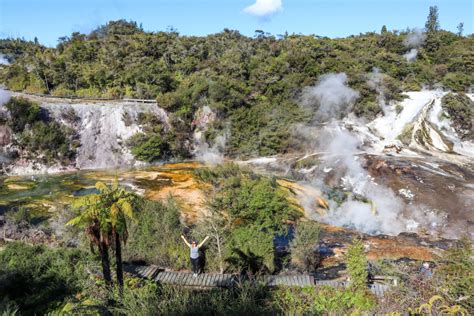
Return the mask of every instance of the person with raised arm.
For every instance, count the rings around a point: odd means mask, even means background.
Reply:
[[[185,235],[181,235],[181,237],[185,243],[190,249],[190,259],[192,267],[194,277],[197,277],[200,272],[200,263],[199,250],[209,238],[209,236],[206,236],[203,241],[199,244],[198,245],[196,240],[194,240],[190,243],[188,242],[184,236]]]

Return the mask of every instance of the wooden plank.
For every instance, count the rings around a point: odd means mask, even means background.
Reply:
[[[228,274],[227,287],[231,288],[232,286],[233,288],[234,276],[232,274]]]
[[[225,285],[226,276],[224,274],[220,274],[219,277],[219,285],[220,287],[224,287]]]
[[[293,276],[288,277],[290,278],[290,285],[293,286],[298,286],[297,276],[291,275]]]
[[[196,286],[197,284],[197,278],[199,277],[194,277],[194,274],[190,274],[188,277],[187,284],[189,286]]]
[[[166,272],[168,273],[166,277],[165,282],[169,284],[172,284],[173,281],[176,276],[174,272]]]
[[[166,274],[166,272],[164,271],[160,272],[159,272],[154,276],[154,280],[157,282],[162,282],[164,277]]]
[[[172,273],[170,272],[164,272],[162,277],[161,279],[163,283],[169,283],[172,276]]]
[[[152,270],[152,268],[153,267],[149,266],[145,269],[144,270],[144,276],[145,278],[149,278],[150,274]]]
[[[294,282],[294,276],[288,276],[286,277],[287,281],[287,285],[289,286],[293,286],[295,285]]]
[[[152,279],[155,273],[157,272],[158,268],[159,267],[157,267],[153,265],[152,264],[151,269],[148,275],[148,278]]]
[[[190,286],[196,286],[197,284],[197,278],[199,277],[194,277],[194,275],[190,273],[191,274],[187,275],[186,282],[187,282],[186,284]]]
[[[142,277],[146,277],[146,273],[149,268],[150,267],[146,266],[142,268],[141,269],[141,273]]]
[[[223,281],[222,286],[225,287],[230,287],[231,285],[231,283],[232,275],[228,274],[223,274]]]
[[[211,275],[210,274],[206,274],[205,276],[204,283],[206,287],[209,287],[210,279]]]
[[[220,274],[216,274],[215,277],[215,286],[217,287],[221,286],[222,275]]]
[[[207,273],[203,274],[202,275],[201,286],[207,286],[207,278],[209,278],[209,274]]]
[[[207,274],[200,274],[198,277],[198,285],[201,287],[205,286],[205,280],[207,276],[205,275]]]
[[[209,274],[209,277],[207,283],[208,281],[208,286],[213,287],[215,286],[215,274]]]
[[[208,282],[207,282],[209,278],[209,274],[204,274],[203,276],[203,280],[202,282],[203,286],[207,287],[208,286]]]
[[[223,287],[230,287],[230,285],[231,275],[225,274],[223,274],[222,288]]]
[[[170,277],[170,273],[165,271],[160,273],[156,276],[155,280],[158,280],[162,283],[168,283],[168,281]]]
[[[190,285],[192,279],[192,275],[189,273],[181,273],[180,276],[179,280],[179,284],[187,286]]]
[[[306,281],[307,283],[306,276],[304,275],[299,275],[298,274],[297,279],[298,286],[302,287],[306,286]]]
[[[220,276],[222,275],[218,274],[215,274],[214,277],[214,285],[215,287],[219,287],[220,285]]]
[[[172,285],[173,284],[179,285],[180,283],[180,276],[182,276],[178,273],[176,272],[172,273],[174,274],[172,281]]]
[[[175,284],[180,285],[185,285],[184,280],[186,276],[187,278],[188,274],[184,272],[180,272],[182,273],[177,273],[176,279],[175,280]]]
[[[275,282],[274,276],[268,276],[265,283],[269,286],[274,286],[276,285]]]
[[[169,284],[177,284],[178,273],[175,272],[171,272],[170,281],[169,279]]]

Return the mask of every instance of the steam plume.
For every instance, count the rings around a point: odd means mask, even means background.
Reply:
[[[308,180],[315,189],[324,192],[335,190],[348,195],[344,201],[339,204],[334,200],[330,201],[330,209],[326,216],[315,212],[314,202],[308,203],[308,197],[300,197],[300,203],[311,218],[334,225],[353,228],[365,233],[374,234],[382,233],[395,235],[404,231],[416,230],[421,223],[429,227],[433,223],[440,223],[438,219],[425,216],[421,207],[410,206],[410,218],[405,217],[404,212],[406,204],[392,189],[380,183],[376,183],[367,170],[363,167],[364,153],[362,149],[364,139],[363,135],[357,136],[344,127],[344,122],[336,119],[353,104],[359,94],[347,86],[347,78],[345,74],[329,74],[321,77],[318,83],[313,87],[305,88],[301,100],[301,106],[313,108],[319,116],[324,115],[330,123],[321,128],[319,124],[296,126],[299,135],[305,143],[304,148],[311,149],[320,154],[321,163],[313,168],[311,173],[306,173],[306,179],[303,185],[307,185]],[[367,78],[368,84],[379,93],[379,102],[383,105],[384,94],[383,75],[377,68]],[[329,169],[333,174],[330,187],[325,184],[323,180]]]
[[[4,90],[0,88],[0,109],[1,111],[1,106],[6,103],[10,100],[11,96],[10,92],[6,90]]]
[[[222,163],[224,160],[224,156],[223,152],[225,148],[226,140],[226,136],[225,132],[214,139],[214,143],[212,147],[205,141],[204,133],[215,120],[216,116],[210,107],[204,106],[197,111],[195,119],[193,123],[196,128],[194,134],[194,156],[196,160],[204,163],[214,165]]]
[[[0,54],[0,65],[10,65],[10,63],[4,54]]]
[[[215,138],[213,146],[211,148],[207,142],[202,142],[196,146],[194,154],[197,161],[205,163],[205,164],[214,165],[220,164],[224,162],[224,156],[223,151],[225,147],[226,141],[226,135],[220,135]]]
[[[384,75],[381,73],[379,68],[375,67],[374,67],[371,73],[368,74],[367,78],[367,82],[368,86],[377,92],[377,101],[384,114],[386,113],[386,109],[385,94],[386,93],[384,84],[383,83]]]
[[[320,121],[326,121],[332,118],[336,118],[342,113],[351,108],[354,103],[359,96],[358,92],[350,88],[347,84],[347,75],[344,73],[330,73],[319,77],[318,83],[314,86],[304,88],[301,98],[301,104],[306,107],[309,107],[316,110],[316,119]]]
[[[418,28],[414,28],[411,33],[409,33],[403,42],[406,48],[411,49],[408,51],[403,55],[409,63],[410,62],[415,61],[418,53],[418,49],[424,42],[426,38],[426,36],[422,31],[422,30]]]
[[[354,228],[360,231],[368,233],[380,233],[397,234],[405,229],[404,220],[402,216],[402,212],[404,207],[403,201],[390,189],[384,186],[375,183],[368,173],[362,166],[358,155],[362,142],[356,137],[343,128],[334,123],[325,128],[321,136],[322,139],[331,139],[329,143],[321,142],[320,149],[327,153],[323,158],[323,164],[325,168],[337,168],[342,171],[341,178],[342,189],[365,198],[372,203],[365,203],[358,200],[353,196],[349,196],[348,199],[339,206],[335,206],[323,220],[331,224]],[[375,207],[377,214],[372,214]]]

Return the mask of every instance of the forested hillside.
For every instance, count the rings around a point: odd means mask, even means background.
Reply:
[[[466,91],[474,84],[474,37],[441,30],[436,15],[428,18],[425,30],[389,31],[384,25],[380,33],[370,33],[335,39],[310,35],[283,34],[274,36],[257,30],[254,37],[246,37],[235,31],[226,29],[222,32],[204,37],[182,36],[175,30],[154,33],[146,32],[134,22],[121,20],[109,23],[88,34],[73,33],[70,37],[62,37],[55,48],[45,47],[38,43],[12,39],[0,40],[0,54],[7,56],[11,66],[0,66],[0,78],[10,90],[64,96],[157,99],[159,105],[169,111],[172,129],[164,136],[161,128],[149,128],[147,134],[135,138],[136,152],[151,146],[158,146],[164,155],[182,157],[189,154],[183,144],[190,139],[196,111],[206,105],[216,113],[218,118],[205,135],[211,145],[217,135],[225,130],[227,137],[226,154],[232,156],[266,155],[285,152],[290,149],[291,124],[308,120],[312,114],[304,112],[298,104],[304,87],[314,85],[320,76],[329,73],[346,73],[349,86],[361,94],[351,110],[358,116],[372,118],[381,112],[380,102],[388,103],[401,98],[401,92],[441,86],[451,91]],[[374,85],[370,75],[375,72],[380,73],[378,84]]]

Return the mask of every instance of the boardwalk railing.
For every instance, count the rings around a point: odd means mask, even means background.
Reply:
[[[211,288],[219,287],[224,288],[231,288],[242,282],[250,281],[244,279],[238,275],[234,274],[225,274],[205,273],[194,277],[191,272],[185,272],[167,271],[154,265],[145,266],[129,265],[124,265],[124,271],[136,276],[149,279],[159,283],[190,287]],[[265,275],[255,280],[258,282],[262,282],[265,286],[272,287],[284,286],[295,287],[321,286],[344,287],[348,285],[347,281],[333,280],[317,280],[311,275],[297,274],[299,275]],[[374,283],[368,286],[372,293],[380,297],[388,290],[395,285],[389,284]]]

